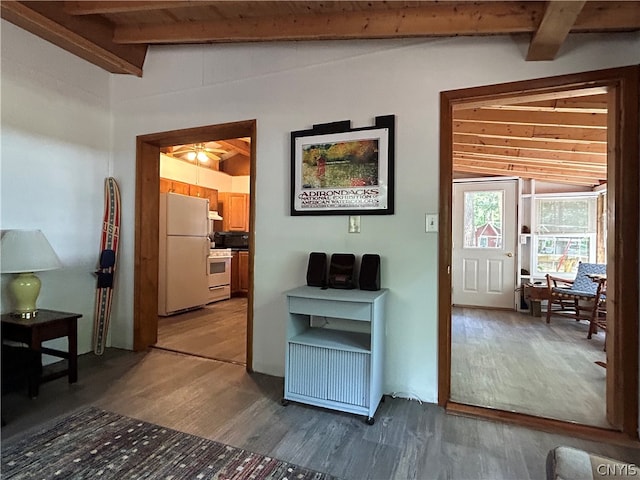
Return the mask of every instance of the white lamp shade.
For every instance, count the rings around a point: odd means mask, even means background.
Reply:
[[[44,271],[56,269],[62,267],[61,262],[46,238],[40,230],[7,230],[0,240],[0,271],[3,273],[18,273]]]

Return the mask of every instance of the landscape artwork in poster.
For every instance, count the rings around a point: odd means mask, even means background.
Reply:
[[[386,209],[388,200],[388,128],[378,128],[323,135],[303,136],[295,138],[294,179],[294,209],[298,212],[331,212],[340,213],[350,211],[377,211]]]

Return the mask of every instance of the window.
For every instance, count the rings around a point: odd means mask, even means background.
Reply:
[[[534,271],[543,274],[549,273],[561,275],[566,273],[569,278],[577,271],[578,262],[596,262],[596,232],[597,228],[596,203],[596,196],[592,197],[549,197],[536,199],[536,236],[534,258]]]
[[[464,192],[464,248],[502,248],[502,238],[503,206],[504,192],[500,190],[496,191],[488,191]]]

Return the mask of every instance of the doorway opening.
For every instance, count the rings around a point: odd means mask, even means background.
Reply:
[[[184,200],[194,207],[190,210],[161,209],[160,225],[161,229],[159,282],[160,286],[159,298],[158,339],[153,347],[176,352],[245,366],[246,356],[246,344],[248,277],[251,137],[231,138],[161,148],[160,167],[160,188],[161,204],[178,207]],[[198,218],[206,218],[204,231],[198,231],[199,235],[206,234],[206,249],[204,255],[199,248],[193,259],[196,265],[190,266],[185,262],[185,254],[175,243],[186,239],[183,222],[193,214]],[[168,230],[171,242],[163,241],[163,233]]]
[[[637,438],[638,406],[638,334],[636,320],[638,316],[638,205],[632,194],[637,188],[639,178],[636,158],[638,149],[638,66],[615,69],[445,92],[441,93],[441,123],[440,196],[441,222],[439,230],[439,371],[439,404],[451,411],[510,421],[547,430],[592,436],[596,434],[615,436],[618,431]],[[509,103],[515,97],[527,97],[528,102],[554,100],[568,96],[567,92],[579,97],[585,90],[592,94],[594,88],[605,92],[608,112],[606,121],[607,161],[607,244],[606,259],[609,284],[607,299],[608,330],[606,340],[607,351],[606,384],[606,413],[608,428],[585,426],[536,414],[515,412],[505,407],[488,408],[457,401],[452,397],[452,277],[454,240],[452,236],[453,214],[452,191],[455,156],[454,139],[454,109],[463,104],[468,108]],[[487,169],[483,174],[497,175],[489,170],[496,165],[491,159],[479,160],[467,156],[465,164]],[[547,136],[550,142],[555,138],[553,131],[539,131],[529,126],[522,128],[534,136]],[[513,176],[518,163],[515,159],[507,168],[509,176]],[[518,121],[510,120],[509,130],[519,129]],[[583,176],[583,171],[577,168],[573,173],[576,178]],[[483,145],[470,145],[471,153]],[[521,268],[515,272],[521,277],[526,269]],[[528,164],[526,169],[533,170],[535,166]]]
[[[244,194],[246,209],[246,226],[247,246],[243,256],[247,272],[243,286],[246,290],[245,296],[234,301],[231,309],[214,308],[220,302],[212,303],[213,310],[228,310],[224,312],[217,312],[226,318],[230,316],[245,317],[244,329],[244,358],[219,359],[246,365],[247,371],[252,371],[253,267],[255,204],[255,154],[256,124],[255,120],[244,121],[150,134],[137,137],[136,216],[135,272],[134,281],[134,349],[138,351],[158,343],[158,325],[159,205],[161,185],[160,150],[167,152],[178,146],[193,144],[204,145],[208,142],[223,141],[230,139],[247,139],[249,159],[249,194]],[[229,204],[233,192],[222,192],[226,194],[218,203],[219,209],[231,211]],[[212,313],[205,308],[183,314],[189,316]],[[209,354],[195,353],[199,356],[209,357]],[[232,215],[228,215],[229,220],[237,219]]]

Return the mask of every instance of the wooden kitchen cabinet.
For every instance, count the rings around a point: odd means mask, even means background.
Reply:
[[[214,189],[208,189],[209,207],[210,211],[217,211],[218,209],[218,190]]]
[[[171,192],[171,191],[172,185],[171,187],[172,182],[170,179],[162,178],[160,178],[159,185],[160,194],[161,193],[167,193]]]
[[[176,193],[185,195],[189,195],[190,185],[186,183],[165,178],[160,178],[160,193]]]
[[[191,196],[203,198],[208,198],[208,193],[206,192],[207,188],[201,186],[190,184],[189,187],[189,195]]]
[[[206,187],[191,184],[161,177],[160,180],[160,193],[175,193],[203,198],[207,198],[209,201],[209,209],[214,211],[218,209],[218,190]]]
[[[223,192],[218,195],[218,199],[220,207],[219,212],[223,218],[223,231],[249,231],[249,195],[242,193]]]
[[[249,251],[239,251],[239,289],[244,295],[248,294],[249,288]]]
[[[239,289],[239,252],[235,250],[232,254],[231,265],[231,284],[230,282],[231,294],[233,296],[237,296]]]
[[[249,251],[233,251],[231,263],[231,296],[247,296],[249,289]]]
[[[209,200],[209,210],[213,211],[217,210],[218,206],[218,190],[196,185],[189,185],[189,195],[201,198],[205,198]]]
[[[173,192],[176,193],[184,195],[189,195],[189,189],[190,185],[187,183],[176,181],[172,181],[172,184]]]

